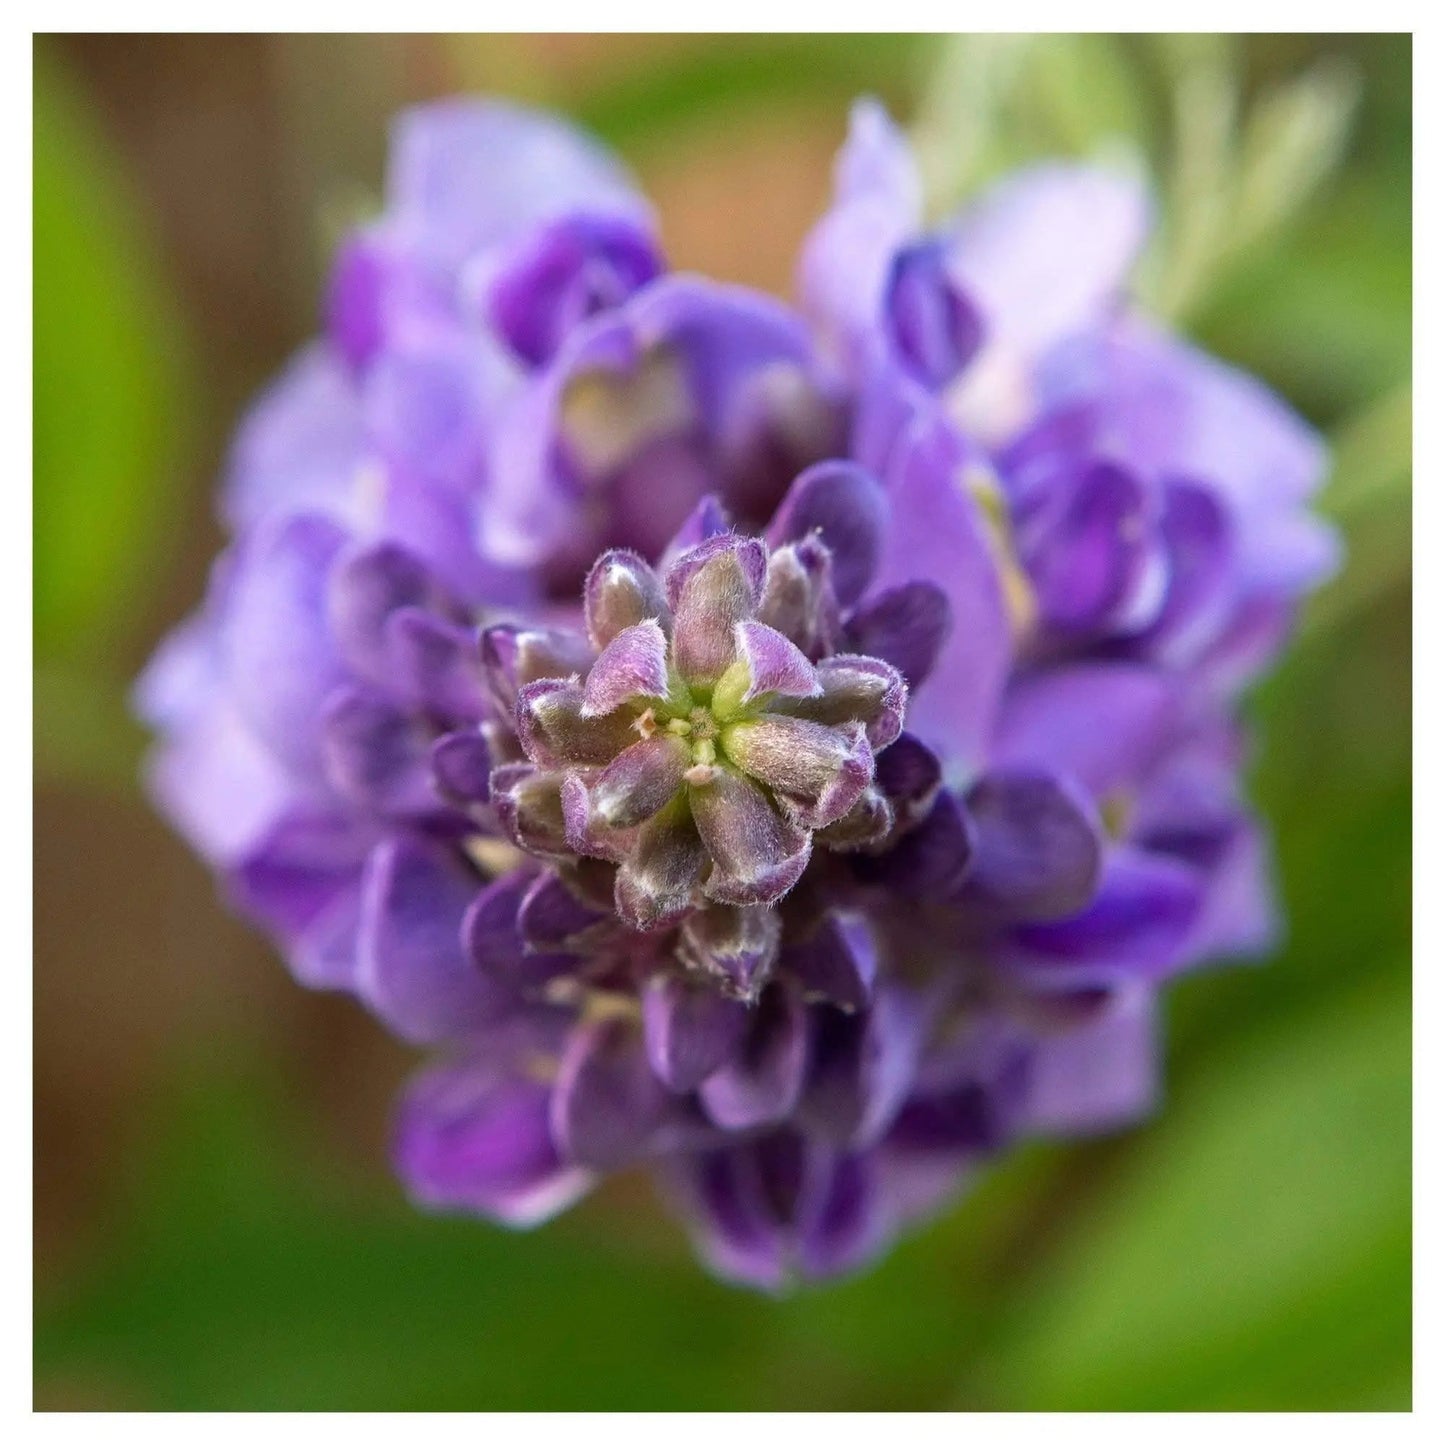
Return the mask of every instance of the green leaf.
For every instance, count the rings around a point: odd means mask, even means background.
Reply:
[[[1400,986],[1364,987],[1346,1001],[1285,1031],[1267,1027],[1223,1050],[1167,1104],[1167,1113],[1085,1221],[1043,1267],[1016,1311],[1017,1340],[996,1357],[991,1380],[1000,1400],[1015,1409],[1336,1409],[1379,1394],[1380,1380],[1394,1381],[1389,1404],[1408,1405],[1402,1369],[1410,1343],[1410,1052],[1408,995]]]
[[[178,324],[149,244],[140,209],[121,178],[119,167],[85,102],[42,47],[37,49],[34,91],[34,582],[36,653],[41,658],[103,657],[131,613],[125,602],[154,566],[156,549],[165,537],[166,484],[185,425]]]

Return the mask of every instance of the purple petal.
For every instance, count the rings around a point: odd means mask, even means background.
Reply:
[[[848,138],[835,168],[834,204],[805,241],[798,285],[809,311],[849,359],[857,360],[878,331],[891,264],[897,251],[920,231],[923,219],[922,181],[906,138],[876,101],[862,100],[852,108]]]
[[[1017,544],[1028,571],[1040,612],[1049,623],[1065,631],[1080,631],[1106,624],[1119,614],[1139,584],[1150,552],[1149,497],[1138,478],[1128,470],[1108,462],[1096,462],[1058,480],[1044,504],[1027,512],[1017,531]]]
[[[495,991],[471,965],[462,945],[462,920],[479,889],[479,879],[450,850],[435,844],[400,839],[380,845],[369,861],[363,890],[359,984],[362,996],[387,1024],[410,1042],[423,1043],[458,1037],[492,1017],[499,1002]]]
[[[318,768],[322,711],[333,688],[346,679],[327,622],[328,575],[344,544],[344,534],[334,525],[316,516],[295,516],[252,533],[237,559],[219,635],[224,665],[237,710],[266,746],[287,765],[308,774]]]
[[[877,945],[870,928],[861,918],[832,912],[828,913],[812,933],[801,937],[790,928],[787,945],[780,958],[780,968],[787,971],[800,985],[807,1000],[828,1002],[843,1010],[863,1010],[872,998],[879,961]]]
[[[856,855],[851,861],[856,871],[865,881],[914,896],[944,897],[962,884],[976,849],[972,829],[965,813],[952,793],[940,792],[926,817],[887,851],[876,856]]]
[[[1200,915],[1205,890],[1198,870],[1167,858],[1119,846],[1108,855],[1100,888],[1090,906],[1067,920],[1019,927],[999,952],[1002,963],[1075,985],[1085,982],[1106,984],[1138,978],[1160,978],[1184,963],[1182,952]]]
[[[414,1201],[425,1208],[471,1210],[513,1226],[526,1227],[543,1222],[572,1204],[591,1184],[586,1172],[566,1164],[557,1153],[548,1125],[548,1088],[523,1076],[499,1076],[485,1060],[467,1060],[428,1069],[412,1082],[402,1103],[393,1160]]]
[[[333,695],[322,718],[322,745],[327,776],[339,793],[369,811],[392,815],[423,814],[437,811],[438,799],[432,787],[429,767],[430,733],[420,721],[374,693],[355,688],[343,688]]]
[[[745,1042],[724,1065],[702,1082],[698,1092],[708,1116],[722,1128],[732,1130],[750,1129],[788,1117],[801,1094],[809,1052],[806,1008],[787,989],[774,985],[765,990],[754,1009]]]
[[[619,164],[591,140],[554,116],[508,103],[467,98],[434,102],[410,109],[395,122],[387,191],[390,212],[407,232],[423,240],[439,265],[456,266],[478,247],[506,240],[569,212],[584,211],[647,220],[647,211]]]
[[[1143,988],[1118,992],[1105,1012],[1079,1025],[1042,1034],[1033,1050],[1026,1107],[1029,1128],[1047,1134],[1073,1135],[1120,1128],[1147,1116],[1157,1100],[1159,1084],[1158,1036],[1155,1001],[1152,991]]]
[[[280,817],[226,873],[228,890],[238,909],[281,936],[287,962],[299,981],[309,987],[355,989],[358,959],[357,943],[364,863],[376,835],[352,818],[307,809],[292,811]]]
[[[360,522],[363,509],[357,478],[363,456],[364,420],[361,405],[346,363],[328,347],[317,342],[301,351],[252,408],[239,429],[229,457],[223,489],[223,508],[227,523],[236,530],[254,525],[266,516],[308,512],[324,514],[341,521]]]
[[[881,992],[868,1009],[852,1012],[826,1007],[812,1010],[814,1029],[809,1079],[798,1115],[809,1136],[840,1147],[866,1147],[875,1142],[892,1123],[914,1080],[918,1055],[923,1042],[924,1014],[917,1002],[895,990]]]
[[[614,308],[661,272],[662,264],[649,229],[623,219],[575,214],[529,235],[501,265],[489,288],[490,313],[495,325],[515,353],[533,367],[546,364],[576,327],[597,313]]]
[[[975,829],[976,849],[968,880],[968,893],[1013,917],[1044,922],[1076,914],[1090,902],[1098,886],[1102,867],[1103,842],[1091,803],[1066,784],[1046,773],[992,772],[967,793],[967,809]]]
[[[582,711],[583,717],[601,717],[635,699],[664,699],[669,692],[667,640],[658,621],[650,618],[618,633],[606,646],[587,674]]]
[[[658,975],[649,983],[643,996],[643,1030],[648,1059],[656,1076],[675,1093],[689,1093],[732,1054],[744,1036],[751,1015],[746,1004],[724,996],[708,983],[697,984],[675,975]]]
[[[848,623],[849,642],[856,653],[881,659],[899,670],[911,689],[919,688],[932,672],[951,629],[951,614],[947,594],[932,582],[911,582],[874,595],[853,614]]]
[[[428,762],[432,779],[441,796],[462,806],[485,804],[490,800],[490,777],[494,763],[486,741],[480,730],[466,729],[443,735],[431,745]]]
[[[863,468],[849,461],[826,461],[810,467],[795,480],[768,530],[775,545],[818,537],[831,554],[834,590],[839,600],[847,605],[861,596],[879,563],[888,516],[887,502],[878,481]]]
[[[894,258],[885,294],[884,317],[894,354],[912,377],[931,390],[942,390],[960,374],[978,351],[984,336],[983,321],[973,301],[948,272],[943,246],[933,240],[902,249]]]
[[[395,682],[386,628],[391,617],[403,608],[433,609],[441,603],[440,595],[425,565],[410,551],[392,542],[383,542],[355,551],[336,566],[330,575],[327,602],[329,625],[347,662],[369,681],[385,689]]]
[[[890,503],[890,527],[874,586],[884,590],[921,580],[938,585],[948,599],[951,627],[928,681],[910,701],[909,728],[938,755],[950,775],[977,767],[984,758],[998,700],[1012,660],[1012,637],[998,568],[983,517],[969,492],[958,483],[972,460],[955,433],[939,415],[913,412],[889,447],[881,472]]]
[[[1073,780],[1101,800],[1145,776],[1177,727],[1179,699],[1172,681],[1155,670],[1129,664],[1100,663],[1069,666],[1025,677],[1011,689],[1001,710],[993,755],[995,767],[1042,769]]]
[[[838,1158],[829,1168],[798,1242],[801,1271],[811,1278],[824,1279],[854,1271],[873,1259],[885,1246],[893,1231],[893,1219],[885,1194],[879,1186],[877,1165],[866,1156],[851,1155]]]
[[[469,629],[446,621],[412,606],[393,613],[384,630],[394,669],[393,684],[411,700],[435,714],[456,722],[477,721],[486,713],[486,696],[474,635]]]
[[[1117,299],[1147,235],[1150,222],[1148,198],[1136,178],[1096,168],[1052,162],[1019,171],[994,186],[963,213],[948,240],[950,269],[981,310],[990,341],[1027,360],[1104,318]]]
[[[668,1095],[650,1067],[639,1029],[630,1021],[614,1018],[583,1025],[574,1030],[562,1056],[550,1106],[551,1130],[561,1155],[586,1167],[612,1169],[631,1163],[647,1150],[652,1134],[663,1120]]]

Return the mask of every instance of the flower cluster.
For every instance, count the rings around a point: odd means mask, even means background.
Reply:
[[[1307,509],[1326,461],[1317,437],[1261,385],[1155,327],[1128,302],[1127,279],[1148,231],[1147,199],[1129,176],[1062,164],[1016,174],[940,226],[928,226],[909,147],[879,106],[860,103],[837,169],[835,199],[803,250],[797,306],[668,270],[648,208],[613,159],[554,119],[498,104],[457,100],[408,113],[398,124],[384,210],[339,251],[322,332],[260,401],[237,436],[223,498],[231,541],[200,611],[165,642],[140,685],[139,706],[159,736],[150,771],[154,796],[307,985],[351,992],[403,1039],[439,1050],[401,1105],[395,1163],[417,1201],[521,1225],[546,1219],[617,1167],[653,1169],[716,1272],[765,1289],[858,1268],[1017,1140],[1122,1127],[1153,1106],[1157,990],[1183,968],[1268,947],[1275,926],[1266,844],[1240,793],[1239,690],[1271,662],[1302,596],[1334,566],[1334,537]]]

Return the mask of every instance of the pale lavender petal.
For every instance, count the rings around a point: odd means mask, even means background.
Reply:
[[[614,549],[600,556],[589,573],[584,588],[585,610],[589,637],[594,647],[604,649],[623,631],[652,619],[669,627],[671,618],[661,581],[646,561],[633,551]]]
[[[816,672],[806,656],[786,636],[761,622],[747,621],[738,624],[736,636],[737,654],[747,668],[750,682],[741,700],[745,705],[763,694],[772,693],[790,697],[809,697],[822,691]]]

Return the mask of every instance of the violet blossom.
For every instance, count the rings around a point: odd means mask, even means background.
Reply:
[[[418,1203],[527,1226],[552,1216],[614,1168],[650,1168],[717,1273],[768,1290],[861,1267],[1018,1140],[1118,1128],[1146,1116],[1156,1100],[1158,990],[1181,969],[1269,948],[1276,927],[1266,842],[1241,793],[1237,690],[1270,662],[1303,595],[1329,572],[1336,544],[1307,506],[1325,465],[1318,438],[1266,389],[1136,315],[1127,281],[1149,229],[1145,194],[1131,178],[1081,166],[1047,165],[1007,178],[958,216],[930,227],[908,144],[876,104],[857,106],[830,209],[804,246],[799,306],[668,270],[649,208],[614,159],[555,119],[495,102],[453,101],[409,111],[398,123],[384,209],[340,247],[322,329],[240,427],[222,493],[231,538],[200,611],[165,641],[139,687],[139,707],[158,735],[149,778],[159,806],[215,869],[230,902],[274,938],[300,983],[350,992],[401,1038],[439,1051],[401,1101],[395,1165]]]

